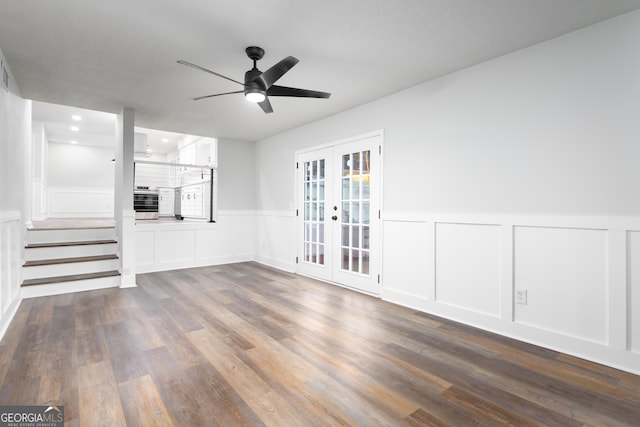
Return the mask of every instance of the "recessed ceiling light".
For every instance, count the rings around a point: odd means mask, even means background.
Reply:
[[[164,143],[165,143],[169,142],[168,138],[162,138],[161,142],[162,141]]]
[[[146,151],[148,152],[152,152],[152,149],[151,148],[147,148]]]
[[[73,131],[77,132],[78,130],[79,132],[79,127],[77,126],[70,126],[70,130]]]
[[[83,118],[79,115],[73,115],[72,118],[74,121],[81,121],[82,119]]]
[[[77,141],[73,140],[72,142],[71,140],[71,144],[77,144]]]

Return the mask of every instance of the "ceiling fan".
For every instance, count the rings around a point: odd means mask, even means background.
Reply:
[[[209,73],[244,86],[243,90],[208,95],[191,98],[194,100],[199,100],[224,95],[240,93],[244,93],[246,99],[259,105],[265,113],[272,113],[273,110],[268,97],[271,96],[306,97],[315,98],[329,98],[331,93],[274,85],[274,83],[300,61],[294,57],[288,56],[264,72],[257,69],[257,61],[263,57],[265,52],[262,48],[254,46],[246,47],[246,54],[253,62],[253,68],[245,73],[244,83],[202,67],[183,60],[177,60],[178,63],[184,65]]]

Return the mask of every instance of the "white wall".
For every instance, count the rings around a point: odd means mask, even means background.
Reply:
[[[24,186],[31,186],[31,180],[26,181],[24,170],[27,162],[30,163],[31,125],[31,103],[22,99],[5,58],[0,49],[0,61],[9,74],[9,90],[0,85],[0,338],[2,337],[20,303],[20,265],[24,226],[21,214],[26,204],[30,204],[30,199],[25,196]]]
[[[292,177],[296,150],[384,128],[384,170],[382,298],[635,372],[640,372],[640,305],[637,295],[637,232],[640,227],[640,201],[636,188],[640,178],[640,120],[636,118],[640,105],[640,12],[635,12],[487,62],[259,142],[256,149],[259,220],[259,237],[279,229],[284,233],[271,237],[271,246],[259,239],[257,259],[275,265],[287,263],[295,244],[295,187]],[[514,304],[514,289],[527,290],[528,305]]]
[[[73,144],[50,141],[48,157],[48,177],[49,185],[60,187],[81,187],[104,188],[112,188],[114,184],[114,164],[112,160],[115,154],[114,148],[106,148],[77,144]]]
[[[218,147],[218,208],[224,210],[255,210],[256,204],[256,189],[255,185],[256,179],[255,143],[243,141],[219,138],[217,143]]]
[[[114,213],[114,180],[115,166],[112,160],[116,154],[113,149],[77,144],[78,145],[49,141],[47,161],[47,206],[48,216],[53,218],[68,217],[112,217]]]

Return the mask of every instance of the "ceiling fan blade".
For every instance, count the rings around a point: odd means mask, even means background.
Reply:
[[[267,89],[271,87],[274,83],[288,71],[300,61],[293,56],[288,56],[264,72],[253,80],[261,79],[264,84],[264,88]]]
[[[279,96],[300,97],[323,98],[329,98],[331,94],[326,92],[315,91],[303,89],[280,86],[275,85],[270,87],[267,91],[267,96]]]
[[[217,76],[233,82],[239,84],[243,86],[245,86],[245,84],[233,79],[215,72],[197,65],[188,62],[183,60],[178,60],[177,63],[184,65],[203,71]]]
[[[209,95],[201,96],[193,98],[191,98],[192,100],[197,101],[203,99],[214,97],[231,94],[242,93],[245,91],[241,90],[239,91],[235,91],[231,92],[221,93]]]
[[[273,109],[267,96],[264,101],[258,103],[258,104],[262,109],[265,113],[273,113]]]

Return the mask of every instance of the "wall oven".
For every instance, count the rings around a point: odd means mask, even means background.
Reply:
[[[159,191],[156,187],[140,186],[136,186],[134,192],[134,201],[135,219],[158,219],[159,215]]]

